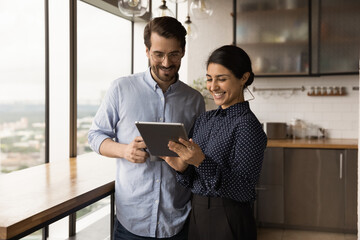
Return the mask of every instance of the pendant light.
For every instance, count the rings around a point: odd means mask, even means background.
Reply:
[[[193,0],[190,7],[191,12],[192,16],[193,16],[198,19],[203,19],[207,18],[212,15],[213,11],[213,10],[211,7],[209,2],[204,0]]]
[[[149,4],[149,0],[118,0],[118,7],[121,13],[127,16],[134,17],[138,17],[144,15],[146,12]]]
[[[189,5],[191,4],[188,4],[187,7],[187,15],[186,19],[184,23],[184,25],[187,31],[187,35],[189,39],[196,39],[197,37],[197,31],[198,33],[196,25],[191,21],[189,13]]]
[[[174,13],[166,6],[166,0],[162,0],[162,5],[161,5],[157,8],[155,16],[158,17],[168,16],[171,17],[175,17]]]
[[[187,18],[185,22],[184,23],[185,27],[187,31],[187,35],[189,38],[190,39],[196,39],[197,37],[197,28],[195,24],[190,20],[190,16],[189,15],[185,18]]]

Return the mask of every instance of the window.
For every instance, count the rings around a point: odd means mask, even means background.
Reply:
[[[132,60],[131,51],[131,22],[112,14],[83,2],[78,1],[77,18],[77,54],[78,90],[77,95],[78,99],[77,114],[77,155],[93,151],[89,147],[87,140],[87,135],[93,119],[102,100],[112,81],[120,77],[131,74],[131,64]],[[109,226],[110,214],[110,198],[107,197],[77,212],[77,232],[87,231],[93,229],[92,224],[100,224],[104,226]],[[109,235],[110,228],[103,228],[102,232],[97,231],[97,236],[105,238]]]
[[[99,106],[104,95],[109,87],[111,82],[117,78],[131,74],[131,22],[114,15],[83,2],[78,1],[78,24],[77,28],[78,32],[78,51],[77,55],[78,67],[78,106],[77,137],[78,141],[77,145],[78,155],[91,151],[87,142],[87,134],[92,122],[92,120]]]
[[[32,1],[0,1],[0,10],[0,82],[0,174],[34,166],[45,162],[45,71],[44,56],[45,52],[44,21],[44,3],[40,1]]]
[[[30,0],[28,1],[0,1],[0,8],[0,109],[0,174],[4,174],[44,163],[45,159],[45,59],[45,40],[44,7],[43,1],[38,1]],[[41,231],[38,231],[23,239],[41,239]]]
[[[53,0],[48,0],[49,6],[49,96],[49,103],[45,100],[46,83],[46,55],[44,1],[29,0],[24,2],[0,1],[0,152],[0,174],[1,174],[45,163],[45,148],[49,145],[50,161],[65,160],[69,157],[69,77],[70,73],[69,14],[69,2]],[[78,155],[90,151],[87,142],[87,134],[93,118],[105,93],[114,79],[131,74],[132,64],[132,22],[78,0],[77,9],[77,66],[78,78],[77,90],[78,104],[77,119]],[[110,210],[108,197],[78,212],[77,230],[82,231],[98,220],[110,220],[109,214]],[[50,225],[49,230],[50,238],[68,239],[68,217],[65,218]],[[45,114],[46,104],[49,104],[49,127],[50,135],[49,142],[45,142]],[[40,230],[22,239],[42,239],[42,234]],[[142,43],[141,60],[141,65],[147,66],[145,54],[145,48]],[[110,233],[106,228],[106,234]]]

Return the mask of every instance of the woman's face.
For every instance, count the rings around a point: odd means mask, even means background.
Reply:
[[[239,102],[244,102],[243,89],[244,85],[249,77],[249,73],[245,73],[241,79],[237,78],[230,70],[219,64],[213,63],[209,63],[207,70],[207,88],[212,95],[214,99],[216,105],[220,106],[225,109]]]

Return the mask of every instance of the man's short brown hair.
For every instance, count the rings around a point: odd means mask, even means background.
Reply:
[[[186,30],[180,22],[176,19],[172,17],[168,17],[166,16],[164,17],[159,17],[155,18],[149,22],[146,26],[144,30],[144,42],[145,46],[149,49],[151,48],[151,40],[150,40],[152,32],[157,33],[159,36],[167,38],[173,38],[177,39],[180,43],[182,50],[185,50],[186,41],[185,37],[187,33]]]

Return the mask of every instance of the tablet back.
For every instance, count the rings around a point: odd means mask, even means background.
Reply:
[[[168,142],[171,140],[177,142],[180,137],[188,141],[188,137],[183,123],[178,123],[153,122],[135,122],[136,125],[151,155],[156,156],[173,156],[177,157],[178,155],[174,152],[168,149]]]

